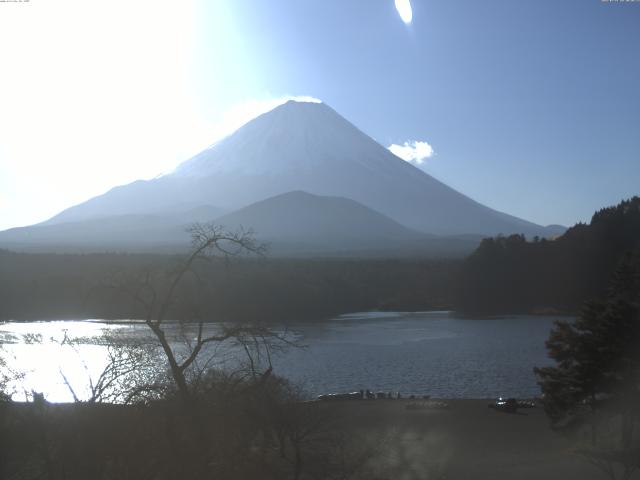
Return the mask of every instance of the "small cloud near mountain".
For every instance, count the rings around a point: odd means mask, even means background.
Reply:
[[[388,149],[395,155],[406,161],[415,165],[420,165],[424,164],[426,159],[432,157],[435,153],[433,148],[427,141],[418,141],[414,140],[412,141],[408,141],[401,145],[395,144],[390,145]]]

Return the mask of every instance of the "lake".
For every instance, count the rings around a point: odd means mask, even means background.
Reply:
[[[311,395],[365,389],[448,398],[491,398],[499,396],[534,397],[540,394],[532,368],[550,364],[544,345],[554,320],[562,317],[513,316],[485,319],[463,318],[449,312],[369,312],[345,315],[323,322],[294,324],[287,327],[304,348],[294,348],[278,354],[273,359],[274,371],[300,384]],[[0,324],[0,340],[4,345],[4,356],[9,366],[26,374],[23,381],[15,387],[14,398],[21,401],[30,390],[42,391],[49,401],[68,401],[73,398],[63,379],[63,374],[78,393],[102,370],[106,362],[107,348],[102,338],[105,332],[116,333],[134,341],[149,342],[150,338],[146,326],[136,323],[119,323],[96,320],[71,320],[50,322],[8,322]],[[64,343],[65,337],[75,340],[73,348]],[[222,366],[229,358],[218,361]]]

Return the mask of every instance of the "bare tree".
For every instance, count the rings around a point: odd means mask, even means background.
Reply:
[[[0,342],[0,402],[6,401],[10,401],[13,394],[17,393],[15,385],[25,378],[25,372],[18,370],[15,366],[17,362],[14,356],[7,352],[2,342]],[[31,335],[26,335],[22,337],[25,343],[30,343]]]
[[[11,398],[7,391],[9,382],[11,381],[11,376],[8,370],[7,363],[3,355],[1,350],[0,351],[0,401],[5,401]],[[2,346],[0,343],[0,350]]]
[[[92,372],[90,367],[84,359],[78,348],[85,340],[81,338],[71,338],[65,330],[62,340],[56,341],[62,347],[68,347],[74,351],[85,373],[84,378],[75,379],[84,382],[83,393],[78,393],[78,387],[68,377],[64,370],[60,368],[59,372],[65,385],[76,403],[115,403],[126,404],[147,399],[153,392],[158,393],[158,376],[161,375],[160,360],[156,346],[129,340],[125,335],[112,332],[105,332],[100,340],[105,344],[106,356],[103,368],[97,372]]]
[[[186,258],[170,271],[160,272],[147,270],[135,278],[121,279],[115,282],[115,288],[125,293],[144,313],[144,322],[156,338],[167,362],[172,380],[182,400],[188,400],[191,395],[189,369],[197,370],[199,356],[207,346],[233,340],[248,353],[248,345],[259,346],[268,350],[277,342],[287,343],[286,336],[258,323],[220,323],[214,328],[208,325],[198,306],[200,300],[183,288],[187,280],[191,289],[197,289],[200,297],[207,297],[206,285],[198,271],[197,265],[217,257],[227,260],[244,255],[262,256],[265,252],[265,246],[256,242],[252,230],[241,230],[231,232],[218,225],[211,223],[204,224],[196,223],[188,230],[192,240],[192,249]],[[189,318],[182,317],[177,319],[181,331],[185,333],[182,349],[173,345],[167,328],[168,316],[179,303],[181,312],[189,312]],[[266,374],[270,374],[271,368],[267,368]],[[266,356],[270,367],[270,356]]]

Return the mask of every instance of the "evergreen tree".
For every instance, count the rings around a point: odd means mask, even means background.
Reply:
[[[545,399],[545,409],[554,421],[581,410],[585,404],[593,409],[612,404],[620,405],[622,400],[638,394],[640,390],[640,270],[639,255],[628,255],[617,270],[605,300],[588,302],[576,322],[558,321],[547,342],[550,357],[556,361],[556,367],[535,368]]]
[[[615,465],[623,466],[623,478],[628,478],[640,465],[640,441],[635,433],[640,417],[640,251],[634,255],[627,255],[617,269],[611,286],[604,300],[591,302],[586,305],[580,317],[574,322],[558,321],[547,342],[549,356],[556,361],[556,366],[535,369],[544,397],[544,407],[556,428],[589,426],[591,434],[589,447],[581,451],[590,461],[603,469],[613,478],[617,478]]]
[[[634,197],[615,206],[602,209],[594,214],[589,225],[577,224],[560,237],[550,240],[528,241],[521,235],[485,239],[463,265],[459,281],[457,308],[472,313],[501,313],[558,311],[567,312],[578,312],[586,299],[603,296],[618,263],[626,253],[640,248],[640,197]]]

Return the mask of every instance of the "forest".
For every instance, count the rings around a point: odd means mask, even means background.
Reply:
[[[604,208],[594,214],[589,224],[578,223],[559,238],[551,240],[534,238],[529,242],[522,234],[505,237],[486,238],[471,256],[466,259],[460,271],[455,302],[456,308],[462,311],[478,314],[521,313],[563,313],[574,314],[579,311],[585,301],[601,297],[605,292],[613,274],[619,263],[627,253],[640,250],[640,197],[634,197],[615,206]]]
[[[206,295],[199,299],[199,307],[208,320],[238,321],[255,320],[286,322],[321,319],[348,312],[374,310],[411,310],[452,309],[452,287],[460,266],[458,261],[417,260],[271,259],[267,256],[262,258],[211,259],[198,265],[199,278],[206,284]],[[91,318],[121,319],[141,317],[142,313],[119,288],[123,283],[150,272],[169,272],[184,259],[180,256],[115,254],[29,254],[0,251],[0,320]],[[192,277],[184,283],[183,294],[194,288]],[[173,318],[185,316],[174,306]]]

